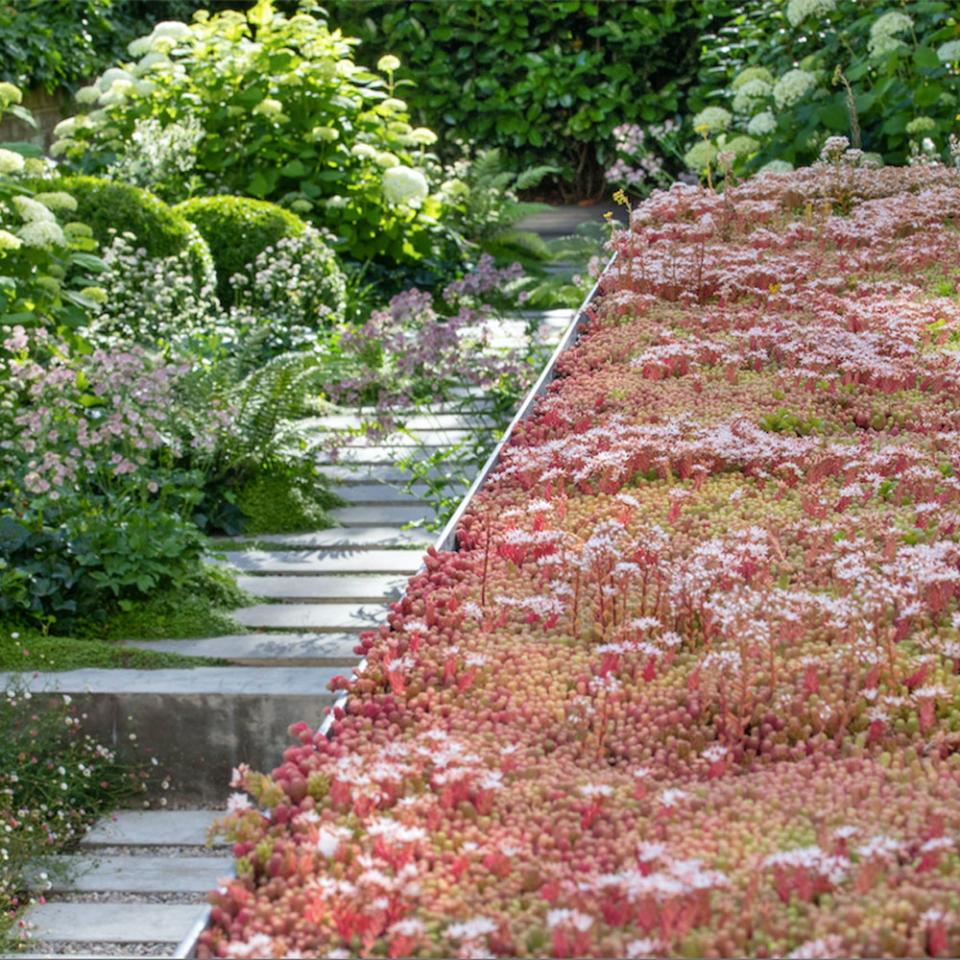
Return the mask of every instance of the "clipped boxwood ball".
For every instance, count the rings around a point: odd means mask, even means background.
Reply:
[[[206,241],[213,257],[218,278],[218,295],[226,307],[232,304],[230,277],[243,272],[263,250],[284,238],[301,235],[306,226],[303,220],[293,212],[272,203],[238,196],[194,197],[177,205],[175,210],[194,224]]]
[[[221,196],[191,198],[173,208],[194,224],[209,246],[216,268],[218,297],[225,308],[241,305],[273,312],[279,308],[281,298],[287,301],[286,311],[291,318],[315,328],[318,322],[342,319],[345,297],[345,282],[335,257],[319,232],[294,213],[275,204],[243,197]],[[295,265],[296,281],[290,284],[290,265]],[[253,277],[258,277],[266,289],[258,289]]]
[[[145,189],[96,177],[84,176],[69,176],[53,180],[36,181],[30,185],[37,190],[62,190],[75,197],[78,207],[72,218],[88,224],[102,249],[109,245],[114,234],[128,232],[134,235],[137,246],[144,249],[150,259],[174,256],[185,250],[189,253],[193,278],[198,290],[212,282],[214,265],[206,243],[195,226],[166,203]]]

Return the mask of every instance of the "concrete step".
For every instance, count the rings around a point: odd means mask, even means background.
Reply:
[[[340,668],[341,673],[349,673],[342,668],[354,666],[361,658],[353,651],[359,640],[356,633],[257,633],[186,640],[133,641],[129,645],[149,650],[226,659],[237,665],[266,667],[279,666],[319,666]]]
[[[352,505],[368,504],[373,505],[388,505],[395,504],[410,505],[423,503],[423,498],[429,495],[429,488],[424,484],[415,484],[409,492],[386,483],[376,482],[343,485],[335,488],[335,492]],[[460,484],[451,484],[448,489],[450,496],[461,498],[467,492],[468,486]]]
[[[318,463],[318,471],[336,483],[345,485],[354,484],[368,485],[375,482],[390,484],[404,485],[413,478],[410,469],[402,470],[398,465],[389,463],[373,464],[356,464],[345,462],[336,464]],[[452,486],[461,487],[466,481],[467,487],[480,468],[475,462],[461,464],[454,459],[440,465],[429,467],[423,477],[430,480],[448,480]]]
[[[487,414],[477,413],[440,412],[435,414],[425,413],[414,413],[404,417],[400,416],[395,417],[405,429],[415,431],[460,431],[464,430],[493,428],[497,426],[497,419]],[[300,420],[298,424],[312,431],[360,429],[364,423],[368,423],[375,419],[376,411],[369,411],[365,416],[363,412],[330,414]]]
[[[354,446],[350,445],[340,448],[337,464],[376,465],[393,465],[412,457],[416,454],[416,461],[428,459],[438,452],[446,451],[455,444],[445,442],[438,444],[399,445],[394,443],[371,446]],[[315,461],[319,466],[333,463],[326,452],[321,450],[317,452]]]
[[[312,532],[262,535],[254,537],[242,536],[212,538],[216,546],[228,550],[230,545],[236,543],[251,543],[274,544],[280,547],[299,548],[314,548],[335,551],[365,550],[391,547],[428,546],[434,542],[436,535],[427,531],[413,529],[405,530],[398,524],[367,527],[334,528]]]
[[[420,551],[410,550],[390,550],[356,549],[352,551],[280,550],[253,550],[225,552],[223,561],[209,561],[216,564],[229,565],[242,572],[252,574],[298,575],[347,574],[401,574],[412,575],[420,568],[422,555]]]
[[[436,511],[424,504],[404,504],[398,503],[388,506],[368,505],[337,508],[330,511],[331,517],[344,527],[352,529],[363,527],[381,527],[387,525],[405,525],[411,523],[426,523],[436,519]]]
[[[26,911],[26,921],[33,926],[32,935],[36,941],[84,943],[161,943],[178,944],[200,915],[200,908],[196,905],[138,903],[134,904],[112,903],[80,903],[49,902],[33,906]]]
[[[202,667],[191,670],[161,669],[153,671],[90,669],[18,676],[33,693],[56,689],[72,695],[80,713],[86,715],[85,730],[105,745],[127,750],[133,733],[141,752],[148,749],[174,781],[170,792],[182,805],[207,805],[223,802],[233,768],[244,762],[259,770],[272,770],[288,741],[288,726],[302,720],[316,728],[323,722],[325,708],[333,705],[336,696],[326,688],[335,675],[351,673],[344,667],[287,665],[280,667]],[[15,675],[0,673],[0,687]]]
[[[341,449],[341,458],[346,451],[371,451],[386,448],[396,448],[403,451],[403,456],[409,456],[411,450],[427,447],[433,449],[470,443],[480,434],[494,434],[493,428],[472,428],[458,430],[450,429],[443,430],[425,429],[408,432],[394,432],[375,442],[364,437],[351,438]],[[303,431],[309,436],[322,437],[326,431],[318,427]]]
[[[378,604],[297,603],[263,604],[250,606],[232,612],[234,619],[248,627],[277,630],[310,630],[324,633],[349,632],[359,632],[374,629],[386,620],[388,610],[385,601]]]
[[[104,856],[92,854],[84,856],[60,856],[49,858],[55,868],[51,873],[51,893],[78,892],[123,892],[133,894],[172,893],[195,893],[204,894],[218,885],[219,879],[232,874],[234,862],[232,858],[221,856]]]
[[[206,844],[208,832],[214,821],[225,816],[225,810],[207,809],[179,810],[119,810],[111,817],[106,817],[97,822],[84,836],[80,842],[80,848],[93,848],[99,846],[132,846],[136,847],[169,846],[202,846]],[[223,846],[225,841],[218,837],[214,846]]]
[[[372,603],[400,598],[405,590],[408,578],[400,576],[262,576],[239,576],[236,583],[240,588],[258,596],[289,601],[309,601],[317,603],[334,603],[344,601],[362,601]]]

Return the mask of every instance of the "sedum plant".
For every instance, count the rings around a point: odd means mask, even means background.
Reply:
[[[339,249],[357,260],[379,259],[408,263],[424,256],[446,234],[439,221],[444,207],[424,174],[425,149],[437,139],[429,129],[411,127],[405,103],[396,94],[393,74],[399,63],[394,57],[382,57],[378,73],[359,67],[351,60],[354,42],[305,12],[288,18],[261,0],[249,11],[198,12],[193,25],[166,21],[129,45],[131,60],[110,69],[76,95],[81,112],[60,124],[52,152],[87,170],[117,169],[174,203],[192,193],[230,192],[279,202],[336,232]]]

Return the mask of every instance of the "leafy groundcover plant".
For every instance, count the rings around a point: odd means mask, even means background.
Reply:
[[[955,955],[960,949],[960,749],[960,544],[958,302],[960,181],[947,167],[862,169],[833,141],[827,161],[791,174],[764,174],[720,195],[693,185],[655,193],[635,211],[591,323],[533,416],[521,425],[458,529],[458,552],[433,552],[380,631],[362,636],[365,670],[332,686],[350,693],[329,740],[301,723],[290,729],[296,741],[269,777],[239,768],[226,831],[234,843],[237,878],[212,897],[212,927],[200,941],[200,956],[816,956]]]

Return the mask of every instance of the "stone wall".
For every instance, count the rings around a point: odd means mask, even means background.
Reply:
[[[42,88],[24,92],[23,106],[31,110],[39,128],[34,129],[17,118],[8,115],[0,119],[0,143],[28,141],[46,149],[53,140],[53,128],[64,118],[69,107],[70,96],[65,90],[59,90],[51,95]]]

